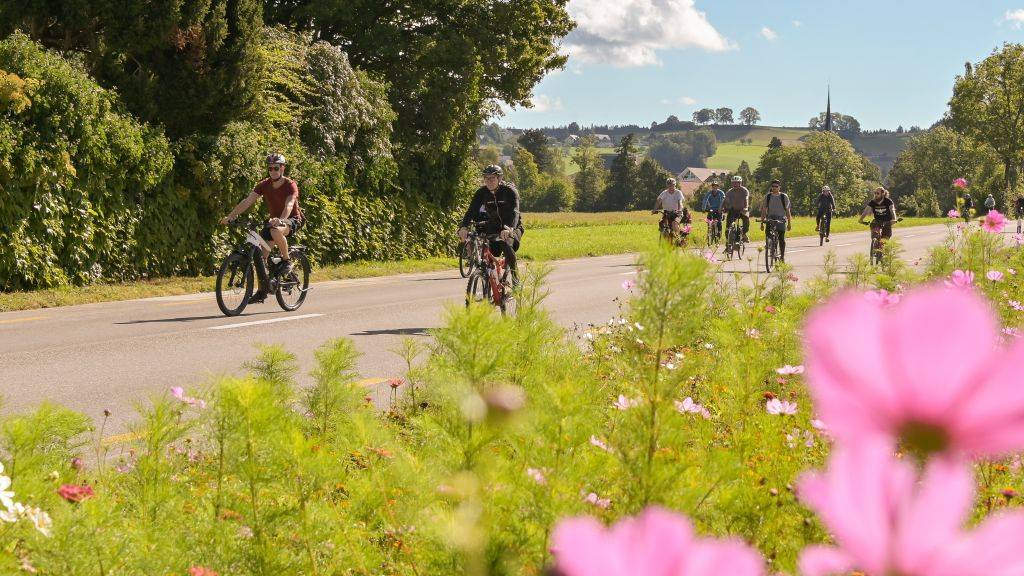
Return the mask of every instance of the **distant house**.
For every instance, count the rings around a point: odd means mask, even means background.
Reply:
[[[614,146],[614,143],[610,135],[604,134],[596,134],[596,133],[592,135],[596,138],[598,146]]]
[[[709,182],[713,179],[717,179],[722,184],[723,188],[728,186],[726,180],[730,174],[728,170],[689,167],[677,175],[677,187],[688,197],[692,196],[697,189],[704,184]]]
[[[501,155],[498,160],[498,164],[504,167],[508,167],[513,165],[513,161],[511,155]]]
[[[580,136],[572,134],[565,138],[564,143],[565,145],[572,146],[579,144]]]

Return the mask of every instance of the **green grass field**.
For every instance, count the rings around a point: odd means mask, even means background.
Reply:
[[[719,143],[716,154],[705,161],[708,168],[723,169],[733,171],[737,169],[742,161],[746,161],[753,172],[759,165],[760,158],[768,148],[762,145],[751,145],[734,143]]]
[[[524,215],[527,230],[520,254],[525,260],[538,261],[639,252],[653,247],[657,241],[657,216],[646,211],[595,213],[528,213]],[[214,290],[214,276],[167,278],[119,284],[103,284],[0,294],[0,312],[152,297],[200,293]],[[456,265],[455,258],[438,257],[429,259],[383,262],[355,262],[314,269],[313,281],[382,276],[403,273],[436,271],[450,269]],[[813,218],[797,217],[790,236],[813,235]],[[833,233],[865,230],[851,217],[833,220]],[[900,226],[916,226],[945,222],[940,218],[906,218]],[[701,237],[705,232],[704,216],[694,211],[694,233]],[[763,239],[762,233],[752,223],[751,241]]]
[[[735,170],[744,159],[754,171],[759,165],[759,161],[773,137],[777,137],[782,141],[784,146],[800,145],[800,138],[811,132],[807,129],[783,128],[770,127],[722,126],[712,128],[718,140],[718,148],[715,155],[707,159],[706,163],[708,168]],[[739,139],[752,139],[752,144],[740,144]]]

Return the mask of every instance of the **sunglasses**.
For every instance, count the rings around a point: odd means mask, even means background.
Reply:
[[[279,171],[283,169],[283,167],[278,165],[274,166],[269,166],[268,169],[270,171]]]

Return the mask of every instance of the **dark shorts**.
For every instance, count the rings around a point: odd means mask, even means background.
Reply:
[[[873,220],[870,227],[873,231],[880,228],[881,230],[881,238],[888,239],[892,237],[892,231],[893,223],[891,220],[885,221],[877,220]]]
[[[282,222],[289,226],[289,232],[288,236],[292,236],[301,228],[304,223],[303,219],[293,218],[283,219]],[[261,232],[261,237],[268,242],[272,241],[271,227],[268,221],[264,226]]]

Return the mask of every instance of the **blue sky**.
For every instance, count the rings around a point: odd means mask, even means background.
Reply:
[[[758,108],[766,125],[802,126],[825,107],[826,84],[831,81],[833,110],[857,117],[864,129],[928,126],[944,114],[955,76],[963,71],[964,62],[981,60],[1003,42],[1024,42],[1024,0],[1009,1],[893,0],[886,1],[792,0],[570,0],[569,9],[580,25],[562,44],[571,57],[566,69],[547,76],[534,90],[535,108],[511,110],[495,121],[504,126],[533,127],[568,124],[648,124],[674,114],[686,120],[701,107]]]

